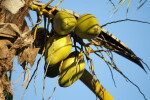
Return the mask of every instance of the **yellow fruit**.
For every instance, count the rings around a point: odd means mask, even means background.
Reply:
[[[100,34],[101,28],[100,30],[100,25],[98,21],[95,17],[96,16],[94,16],[90,14],[85,14],[81,16],[80,16],[77,21],[77,24],[75,30],[76,35],[80,37],[81,38],[86,39],[90,39],[94,38]]]
[[[45,54],[45,60],[47,64],[52,65],[56,64],[66,58],[70,53],[72,49],[72,43],[71,39],[69,35],[65,36],[61,36],[55,35],[54,36],[50,38],[47,42]]]
[[[74,30],[75,26],[77,22],[75,17],[67,12],[65,11],[61,11],[57,13],[54,17],[53,23],[53,27],[56,33],[60,35],[65,35],[69,33]]]
[[[84,71],[85,67],[85,63],[83,57],[83,55],[80,55],[80,58],[78,55],[79,53],[71,53],[67,59],[65,59],[60,69],[61,70],[60,74],[59,85],[62,87],[67,87],[74,83],[75,81],[81,77]],[[77,54],[77,56],[75,55]]]
[[[50,65],[48,67],[46,75],[46,76],[52,78],[55,77],[59,75],[59,66],[60,66],[60,62],[54,65]],[[46,71],[46,68],[44,70]],[[47,66],[46,66],[47,67]]]

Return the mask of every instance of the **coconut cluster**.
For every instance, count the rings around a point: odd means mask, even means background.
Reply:
[[[48,40],[46,44],[45,57],[45,61],[48,66],[48,69],[46,75],[47,77],[51,77],[51,78],[55,77],[59,75],[59,85],[62,87],[68,87],[81,77],[83,73],[85,68],[85,64],[82,52],[75,51],[71,53],[72,49],[72,41],[70,36],[72,32],[76,34],[77,37],[84,39],[90,39],[94,38],[100,34],[101,28],[100,30],[100,25],[98,21],[94,16],[90,14],[86,14],[82,15],[77,19],[72,15],[65,11],[59,11],[61,12],[57,12],[53,19],[52,26],[53,30],[55,34],[51,37]]]
[[[73,31],[74,31],[76,35],[83,39],[90,39],[94,38],[99,35],[101,30],[100,25],[98,21],[94,15],[90,14],[86,14],[82,15],[76,20],[76,18],[72,15],[65,11],[61,11],[57,13],[54,18],[53,23],[53,28],[55,32],[59,35],[65,35],[71,33]]]

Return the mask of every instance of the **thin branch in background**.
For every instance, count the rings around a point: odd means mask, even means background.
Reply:
[[[108,1],[111,2],[112,5],[114,6],[114,8],[111,10],[111,12],[114,11],[113,14],[111,16],[113,16],[122,7],[127,0],[121,0],[118,3],[115,7],[114,4],[113,5],[111,0]],[[140,9],[147,2],[147,0],[144,0],[144,2],[142,3],[141,3],[143,0],[140,0],[138,4],[138,6],[137,9]],[[126,18],[128,16],[128,11],[129,11],[130,2],[131,2],[131,0],[128,0],[128,4],[127,4]],[[119,5],[120,5],[120,6]],[[118,6],[119,6],[119,7]],[[118,8],[117,7],[118,7]],[[117,9],[116,9],[117,8]],[[116,9],[116,10],[115,9]],[[115,10],[115,11],[114,10]]]
[[[112,1],[112,0],[107,1],[110,2],[113,6],[114,8],[115,6],[115,5]]]
[[[30,82],[30,78],[29,81],[26,82],[28,82],[25,89],[24,93],[21,99],[22,100],[23,100],[24,97],[27,89]],[[31,72],[29,71],[28,67],[29,63],[28,62],[25,66],[25,70],[27,71],[27,74]],[[30,75],[27,76],[30,77]]]
[[[144,94],[137,85],[133,82],[126,76],[125,76],[121,70],[116,67],[113,68],[120,73],[124,78],[137,88],[140,93],[141,95],[142,93],[142,97],[143,96],[145,100],[147,100]]]
[[[24,93],[21,99],[22,100],[23,100],[24,97],[27,89],[25,89]]]
[[[116,69],[117,72],[118,70],[119,74],[121,72],[122,73],[121,69],[120,71],[118,67],[116,67],[107,60],[102,56],[97,53],[95,53],[97,56],[101,58],[113,68]]]
[[[114,83],[114,84],[116,88],[116,85],[113,75],[112,71],[110,67],[111,66],[114,67],[115,67],[117,66],[112,64],[107,60],[105,59],[102,53],[103,52],[98,52],[102,55],[100,55],[96,52],[92,52],[92,53],[96,53],[99,57],[103,59],[108,66],[111,72],[112,79]],[[93,77],[94,75],[97,80],[98,80],[98,78],[94,71],[92,70],[88,62],[88,65],[90,69],[90,72],[91,70]],[[86,55],[88,57],[87,62],[90,61],[91,67],[92,65],[90,60],[91,58],[89,56],[88,54],[88,56]],[[99,50],[99,49],[96,45],[95,47]],[[86,51],[88,52],[87,48]],[[89,48],[91,49],[90,46]],[[104,49],[103,51],[105,51]],[[93,49],[93,51],[94,51],[94,50]],[[106,50],[106,52],[107,52],[107,51]],[[92,71],[93,71],[93,72],[92,73]],[[109,66],[109,65],[110,65],[110,66]]]
[[[32,79],[36,72],[37,72],[39,64],[41,60],[41,57],[38,61],[37,66],[32,75],[28,83],[24,92],[24,94],[22,98],[22,100],[28,87],[30,82],[31,82]],[[44,49],[43,51],[45,51]],[[42,58],[42,55],[41,56]],[[35,92],[36,94],[36,91]]]
[[[107,62],[105,60],[105,62],[107,65],[111,73],[112,79],[115,87],[117,87],[116,84],[113,73],[110,67],[111,65]],[[103,57],[103,54],[102,55]]]
[[[86,57],[87,63],[89,67],[92,77],[93,77],[91,82],[93,89],[94,91],[95,89],[95,84],[94,86],[95,83],[94,78],[95,80],[93,73],[92,74],[89,62],[91,58],[89,56],[88,48],[84,46],[85,50],[85,51],[84,53]],[[85,53],[85,52],[86,52],[87,53]],[[96,78],[97,80],[97,77]],[[97,95],[96,96],[97,98]]]
[[[90,70],[90,66],[89,62],[91,58],[89,56],[88,52],[86,53],[84,53],[86,57],[87,63],[89,67]],[[93,85],[97,83],[96,82],[94,79],[95,79],[93,75],[93,74],[91,74],[92,76],[93,77],[91,82],[93,90],[95,90],[95,85]],[[88,51],[87,48],[88,47],[85,47],[85,51]],[[96,95],[96,100],[97,100],[97,93]],[[91,70],[89,71],[92,73]]]
[[[91,69],[90,69],[92,73],[93,77],[94,80],[94,76],[96,80],[100,82],[94,70],[94,63],[92,59],[90,59],[90,63]]]
[[[106,52],[114,66],[117,67],[116,64],[114,61],[112,52],[109,50],[109,53],[108,52]],[[109,54],[109,53],[111,53]],[[110,55],[111,54],[111,55]]]
[[[45,86],[45,78],[47,77],[44,77],[44,81],[43,88],[43,94],[42,99],[44,100],[44,96]],[[45,65],[44,68],[46,65],[45,63]]]
[[[93,60],[89,57],[89,53],[91,53],[96,52],[94,50],[91,52],[90,50],[92,49],[89,47],[85,47],[86,49],[86,56],[89,58],[87,60],[90,71],[93,76],[93,80],[94,78],[98,80],[98,78],[94,70],[94,64]],[[90,65],[89,63],[90,60]],[[98,51],[99,51],[99,50],[98,49]]]
[[[16,84],[19,80],[20,82],[20,80],[23,76],[25,73],[25,71],[24,71],[19,79],[14,82],[12,82],[12,84]]]
[[[34,72],[33,77],[34,75],[35,74],[34,81],[35,95],[36,93],[36,86],[35,88],[36,81],[35,81],[39,67],[39,65],[45,52],[45,47],[42,52],[42,54],[37,63],[37,66]],[[36,72],[36,75],[35,73]]]
[[[103,97],[102,100],[104,100],[104,95],[103,87],[100,87],[100,91],[102,91],[103,93],[102,92]],[[95,84],[94,78],[93,78],[92,82],[94,82],[92,84]],[[97,77],[97,81],[100,82],[98,79]],[[103,54],[100,52],[102,55],[103,58]],[[94,85],[93,86],[93,88],[95,88]],[[94,77],[94,75],[92,76]],[[97,97],[97,95],[95,96]],[[95,53],[95,52],[94,51],[94,53]],[[107,62],[107,64],[108,64],[108,63]],[[97,99],[98,98],[96,98],[96,99]]]
[[[113,65],[102,56],[101,56],[97,53],[95,53],[96,55],[103,59],[106,63],[110,65],[118,72],[128,81],[138,89],[139,91],[143,96],[145,100],[147,100],[145,96],[138,86],[134,83],[127,77],[123,74],[121,70],[114,64]],[[147,67],[149,68],[148,65]],[[144,62],[143,61],[143,63],[144,63]]]
[[[113,16],[122,6],[126,2],[126,0],[120,0],[117,5],[111,10],[111,13],[112,11],[115,10],[114,13],[111,16]],[[118,9],[116,9],[118,7]],[[121,3],[121,6],[120,3]],[[122,3],[121,2],[122,2]],[[120,6],[119,5],[120,5]],[[119,6],[119,7],[118,6]],[[116,9],[116,10],[115,9]]]
[[[53,98],[54,93],[56,89],[56,87],[58,83],[60,76],[59,76],[57,80],[52,94],[47,100],[49,100],[52,96]]]
[[[128,17],[128,13],[131,0],[128,0],[127,10],[126,13],[126,17]]]
[[[121,2],[123,0],[120,0],[116,6],[111,10],[111,12],[116,9]]]
[[[147,99],[144,94],[137,85],[133,82],[126,76],[122,73],[119,73],[122,75],[133,85],[137,88],[140,93],[141,94],[142,94],[145,100],[147,100]]]
[[[140,0],[138,4],[139,5],[142,1],[143,0]]]
[[[111,73],[111,76],[115,87],[117,87],[114,77],[112,70],[109,64],[105,62],[107,65]]]
[[[122,19],[124,20],[120,20],[109,22],[101,26],[102,27],[104,27],[110,24],[121,22],[126,21],[131,21],[143,23],[148,24],[150,24],[150,22],[141,21],[139,20],[127,19]]]
[[[110,50],[108,48],[106,52],[105,52],[109,57],[113,65],[113,66],[117,67],[113,59],[113,55]],[[101,46],[99,47],[101,47],[104,52],[106,50]],[[103,35],[102,36],[105,41],[107,41]],[[102,53],[100,52],[102,56],[103,57],[104,57]],[[97,45],[96,47],[98,48]],[[111,53],[111,55],[109,54]]]
[[[21,90],[27,86],[28,84],[29,86],[30,80],[30,72],[28,68],[29,63],[27,64],[25,69],[27,73],[26,74],[24,82],[21,88]]]
[[[113,73],[111,69],[109,64],[105,62],[107,65],[111,73],[112,79],[115,87],[117,87],[116,84]],[[113,63],[113,65],[115,65],[116,67],[116,65],[113,59],[113,54],[111,57],[108,53],[108,51],[106,52],[109,57]],[[103,50],[105,49],[101,47]],[[101,52],[102,56],[104,55],[102,54]]]
[[[148,1],[146,0],[145,0],[144,1],[141,5],[140,3],[144,0],[142,0],[140,0],[138,4],[137,10],[138,9],[139,9]]]

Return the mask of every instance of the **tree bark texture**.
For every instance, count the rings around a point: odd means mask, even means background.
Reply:
[[[13,61],[16,55],[20,52],[20,48],[23,48],[24,44],[25,43],[22,43],[21,39],[26,38],[21,35],[30,30],[29,29],[28,26],[24,18],[28,14],[29,10],[28,6],[30,2],[30,0],[25,0],[25,4],[24,7],[20,8],[18,12],[15,14],[13,14],[4,8],[1,4],[4,1],[2,0],[0,2],[0,100],[5,100],[5,95],[3,94],[7,92],[12,93],[11,84],[6,76],[6,74],[7,72],[12,70],[13,66]],[[13,4],[14,6],[16,5],[14,4]],[[20,46],[21,44],[22,46],[22,47]],[[27,35],[30,33],[26,34]]]

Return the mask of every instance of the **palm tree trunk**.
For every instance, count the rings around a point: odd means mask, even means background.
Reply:
[[[8,92],[11,93],[12,89],[11,90],[11,85],[9,81],[8,79],[7,81],[6,74],[7,72],[12,70],[12,63],[19,49],[17,48],[12,48],[14,44],[18,37],[17,35],[15,36],[8,32],[12,29],[11,25],[9,25],[10,23],[17,26],[20,32],[20,34],[30,29],[28,27],[25,20],[24,19],[27,14],[29,10],[28,5],[30,0],[25,0],[25,5],[15,14],[13,14],[4,8],[1,4],[4,1],[2,0],[0,2],[0,100],[5,100],[5,96],[4,94]],[[7,25],[5,24],[9,24],[8,25],[7,27],[3,27]],[[13,4],[14,6],[16,5],[14,4]],[[3,29],[6,28],[8,29]]]
[[[0,78],[0,100],[5,100],[5,97],[3,92],[4,88],[3,87],[2,80]]]

